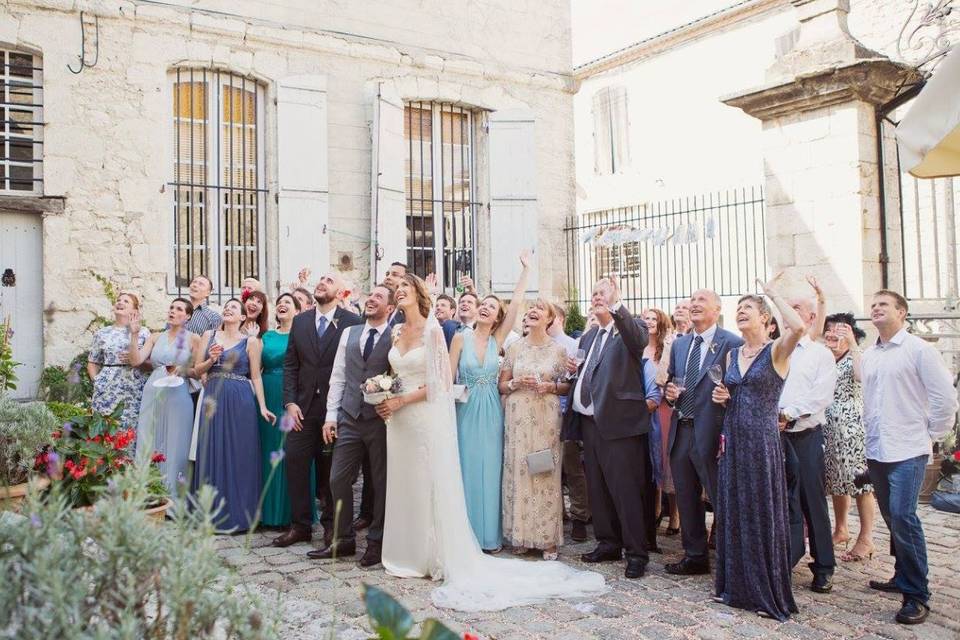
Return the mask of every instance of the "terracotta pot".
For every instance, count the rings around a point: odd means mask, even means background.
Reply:
[[[38,476],[25,483],[18,484],[8,487],[0,487],[0,509],[8,510],[19,512],[22,503],[25,499],[31,483],[35,484],[39,490],[45,490],[50,484],[50,479],[44,476]]]
[[[918,501],[922,504],[929,504],[933,492],[935,491],[940,478],[940,468],[943,458],[943,454],[935,453],[928,464],[925,469],[925,476],[921,488]]]
[[[164,502],[157,506],[146,509],[145,512],[149,517],[160,522],[164,521],[167,510],[174,504],[171,498],[165,498]]]

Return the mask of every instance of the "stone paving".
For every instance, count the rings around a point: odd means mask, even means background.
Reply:
[[[794,593],[801,613],[782,624],[712,602],[712,578],[705,576],[677,577],[664,573],[663,564],[680,556],[679,536],[659,538],[664,555],[652,555],[646,576],[639,580],[624,580],[622,564],[583,565],[578,555],[593,548],[593,542],[569,543],[561,548],[561,562],[602,572],[613,590],[601,597],[582,601],[559,601],[496,612],[470,613],[436,609],[431,603],[430,593],[435,584],[423,579],[398,579],[386,575],[380,566],[363,570],[353,561],[313,561],[306,559],[306,543],[279,550],[268,545],[276,532],[257,533],[251,536],[220,537],[221,555],[269,600],[281,607],[284,639],[329,637],[332,625],[338,639],[370,638],[370,629],[360,597],[361,583],[376,585],[394,595],[410,609],[418,621],[435,616],[459,632],[471,631],[484,638],[508,640],[542,638],[562,639],[679,638],[689,639],[758,638],[780,637],[813,640],[832,638],[954,640],[960,639],[960,517],[922,506],[920,510],[928,545],[933,610],[925,624],[908,628],[893,621],[900,601],[898,596],[869,590],[868,579],[892,576],[892,558],[879,551],[888,549],[888,534],[878,516],[874,559],[860,563],[838,563],[832,594],[819,596],[807,588],[811,577],[803,561],[794,572]],[[851,533],[859,530],[855,508],[851,514]]]

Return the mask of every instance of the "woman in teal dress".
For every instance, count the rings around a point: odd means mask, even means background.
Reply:
[[[514,325],[525,290],[528,271],[529,255],[525,252],[519,257],[523,268],[508,308],[504,311],[504,306],[496,296],[486,296],[479,304],[475,328],[456,333],[451,344],[451,367],[467,390],[467,401],[457,404],[457,420],[460,463],[469,520],[480,545],[486,551],[498,551],[502,545],[501,518],[501,477],[503,461],[504,416],[498,389],[499,361],[498,357],[504,341]]]
[[[265,526],[280,527],[289,526],[291,519],[291,509],[285,470],[285,462],[282,458],[284,436],[292,427],[285,418],[273,425],[261,416],[259,420],[259,433],[262,463],[263,497],[261,524]],[[289,293],[284,293],[275,301],[277,329],[268,331],[263,335],[262,368],[262,379],[266,404],[269,411],[278,416],[285,415],[283,404],[283,370],[290,329],[294,318],[301,308],[300,302]],[[314,503],[313,516],[316,520],[316,508]],[[311,472],[311,479],[316,476]]]
[[[180,483],[189,481],[189,459],[194,411],[188,385],[184,379],[191,367],[200,339],[198,335],[189,332],[185,327],[193,312],[193,304],[186,298],[175,298],[168,309],[166,330],[152,334],[142,348],[136,349],[132,340],[129,350],[129,363],[136,368],[148,360],[154,368],[143,390],[137,430],[136,450],[138,457],[147,456],[155,452],[162,454],[164,459],[158,465],[165,484],[172,497],[180,494]]]

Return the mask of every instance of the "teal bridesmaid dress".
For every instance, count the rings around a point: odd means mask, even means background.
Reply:
[[[477,358],[474,346],[474,333],[468,330],[463,333],[463,348],[458,365],[459,383],[467,386],[469,393],[467,402],[457,404],[457,417],[459,452],[468,517],[481,548],[485,550],[497,550],[502,545],[501,519],[501,483],[503,459],[504,417],[497,384],[499,372],[498,350],[495,338],[489,337],[482,364]]]

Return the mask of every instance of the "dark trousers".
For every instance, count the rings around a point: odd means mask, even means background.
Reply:
[[[371,462],[369,451],[365,451],[361,465],[362,477],[362,482],[361,501],[359,509],[359,516],[372,521],[374,508],[374,490],[375,482],[372,475]]]
[[[588,499],[586,478],[581,455],[582,445],[579,441],[563,441],[562,446],[562,474],[569,490],[570,507],[569,511],[571,519],[583,522],[589,521],[591,517]]]
[[[587,486],[593,518],[594,534],[601,549],[612,551],[623,549],[627,556],[648,561],[647,530],[645,521],[646,503],[653,497],[646,494],[645,479],[649,462],[648,435],[644,435],[610,440],[603,439],[598,432],[597,425],[592,416],[581,416]],[[638,495],[641,501],[638,505]]]
[[[832,528],[827,503],[824,479],[825,472],[823,446],[823,435],[820,427],[797,432],[783,432],[783,441],[789,506],[791,563],[794,567],[805,556],[804,521],[806,526],[813,561],[808,565],[814,575],[832,575],[836,564],[832,538]]]
[[[289,432],[285,445],[285,456],[288,488],[291,504],[292,526],[301,529],[312,530],[311,501],[315,498],[311,493],[310,480],[311,464],[316,464],[317,495],[321,497],[323,507],[320,516],[320,520],[325,532],[332,531],[334,516],[334,504],[330,489],[330,470],[333,456],[323,452],[322,427],[325,419],[326,407],[315,398],[302,422],[302,430]]]
[[[905,597],[927,603],[929,599],[927,552],[922,524],[916,513],[919,493],[924,479],[928,455],[890,463],[868,460],[870,475],[881,514],[890,531],[892,548],[895,559],[895,570],[894,581]]]
[[[372,521],[366,537],[371,541],[382,541],[385,505],[386,471],[386,427],[380,418],[356,421],[348,416],[342,416],[338,423],[338,436],[335,445],[330,481],[335,510],[339,505],[337,536],[339,541],[352,541],[356,537],[352,526],[354,509],[353,485],[364,460],[369,460],[370,470],[364,470],[364,489],[370,486]]]
[[[684,422],[678,422],[673,446],[670,457],[670,467],[676,491],[676,497],[681,525],[681,538],[685,557],[697,562],[708,562],[708,534],[705,524],[705,507],[702,496],[705,490],[712,505],[716,505],[717,460],[701,460],[697,452],[694,425]]]

